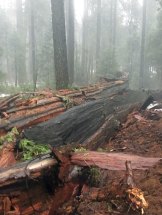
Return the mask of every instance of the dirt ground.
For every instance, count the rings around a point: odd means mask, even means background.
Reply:
[[[125,215],[141,214],[141,211],[133,209],[131,204],[126,197],[126,171],[109,171],[99,170],[98,174],[98,184],[94,186],[87,185],[87,183],[81,184],[79,188],[77,183],[69,183],[65,187],[57,190],[54,198],[54,202],[58,202],[58,199],[65,197],[65,199],[70,199],[63,204],[58,208],[59,204],[53,204],[53,209],[50,214],[62,214],[89,215],[93,214],[98,215],[112,215],[116,214]],[[146,157],[162,157],[162,112],[146,111],[142,113],[136,112],[130,114],[127,119],[126,123],[122,125],[120,130],[115,137],[110,140],[101,150],[111,152],[122,152],[134,155],[138,155]],[[143,214],[152,215],[162,215],[162,160],[155,166],[146,170],[133,170],[135,185],[142,190],[145,198],[149,205]],[[56,205],[57,211],[53,210]],[[64,197],[68,192],[68,196]]]
[[[130,153],[148,157],[162,157],[162,114],[161,112],[157,113],[158,112],[145,111],[141,116],[137,113],[133,113],[129,115],[127,121],[123,126],[121,130],[114,139],[110,140],[107,145],[107,149],[112,150],[114,149],[118,151],[123,151],[130,154]],[[147,209],[146,214],[151,215],[158,215],[162,214],[162,194],[161,196],[162,190],[162,162],[159,162],[159,164],[152,168],[148,170],[144,171],[134,171],[135,182],[141,189],[145,193],[145,197],[149,204],[149,208]]]

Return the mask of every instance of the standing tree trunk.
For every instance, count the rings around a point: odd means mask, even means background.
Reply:
[[[64,5],[64,0],[51,0],[52,15],[53,33],[53,37],[54,53],[55,69],[56,83],[56,87],[57,89],[66,88],[68,87],[69,80],[68,71],[67,52],[66,41],[65,22]]]
[[[36,63],[35,45],[35,25],[34,10],[34,4],[33,0],[30,0],[30,30],[29,28],[30,34],[30,66],[32,74],[33,82],[33,86],[35,92],[37,82],[37,78]]]
[[[99,70],[100,56],[101,39],[101,0],[97,0],[97,23],[96,38],[96,72],[100,72],[97,70]]]
[[[134,10],[133,5],[133,0],[130,0],[130,12],[129,17],[130,15],[129,20],[129,37],[131,38],[129,42],[128,48],[129,48],[128,60],[129,68],[128,66],[129,76],[129,84],[131,83],[133,70],[133,40],[134,38],[132,37],[133,33],[133,8]]]
[[[112,38],[113,32],[112,34],[113,28],[113,1],[115,0],[110,0],[110,11],[109,12],[110,16],[109,17],[110,20],[109,27],[110,25],[109,29],[110,27],[109,32],[109,43],[110,47],[108,48],[112,49]]]
[[[114,5],[113,18],[113,38],[112,36],[113,40],[113,63],[115,63],[114,60],[115,62],[116,50],[116,32],[117,18],[117,0],[112,0],[114,1]]]
[[[69,80],[69,84],[72,85],[74,81],[74,50],[75,42],[74,25],[74,1],[72,0],[67,0],[67,23],[68,21],[67,26],[67,50],[68,64]]]
[[[14,58],[15,72],[15,87],[19,86],[18,85],[18,77],[17,64],[17,53],[16,49],[17,49],[16,45],[14,45]]]
[[[110,44],[110,49],[111,53],[109,61],[110,63],[110,73],[113,73],[114,71],[116,61],[115,57],[116,59],[116,32],[117,16],[117,0],[111,0],[110,5],[110,40],[109,38]]]
[[[140,70],[139,83],[139,87],[141,90],[144,86],[144,78],[145,62],[145,50],[146,34],[146,12],[147,4],[147,0],[143,0],[143,12],[142,25],[142,29],[141,44],[141,50],[140,65]]]
[[[16,55],[17,61],[17,79],[19,80],[17,80],[20,85],[25,83],[26,81],[26,48],[25,37],[25,33],[24,28],[25,30],[24,23],[24,17],[23,8],[23,4],[22,0],[16,0],[16,15],[17,31],[17,35],[18,39],[17,44],[17,57]]]
[[[87,66],[87,57],[88,51],[86,38],[88,33],[87,25],[88,23],[87,24],[88,10],[88,0],[84,0],[84,14],[82,28],[82,61],[81,59],[82,63],[82,75],[81,80],[83,83],[81,84],[87,84],[88,82]]]

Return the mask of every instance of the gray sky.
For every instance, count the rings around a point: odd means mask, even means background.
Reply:
[[[76,17],[79,22],[81,22],[83,15],[84,4],[84,0],[74,0]]]
[[[14,4],[12,3],[16,1],[14,0],[0,0],[0,6],[3,8],[7,8],[12,4]]]

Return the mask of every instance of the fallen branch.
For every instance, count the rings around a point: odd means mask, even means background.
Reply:
[[[37,178],[42,175],[42,171],[45,170],[49,169],[56,164],[57,164],[56,160],[52,158],[48,153],[47,155],[41,156],[38,158],[31,161],[19,163],[8,168],[4,168],[0,170],[0,187],[7,186],[5,185],[10,185],[14,183],[18,183],[18,182],[23,180],[27,177],[32,179]]]
[[[90,151],[88,151],[84,153],[76,153],[72,155],[71,159],[71,163],[75,165],[82,166],[96,166],[102,169],[113,170],[125,170],[125,164],[126,160],[128,160],[132,162],[132,169],[139,169],[143,170],[148,169],[148,168],[153,166],[161,160],[162,158],[150,158],[142,157],[134,155],[125,154],[121,153],[109,153]]]
[[[0,102],[0,111],[2,111],[6,108],[4,107],[11,105],[9,104],[13,102],[18,98],[19,98],[20,95],[18,94],[14,95],[11,96],[6,98]]]
[[[71,156],[70,160],[66,157],[65,157],[57,151],[53,150],[54,156],[48,154],[37,158],[32,161],[28,162],[19,163],[15,165],[0,170],[0,187],[9,184],[16,183],[20,180],[22,180],[26,177],[36,178],[40,176],[42,172],[42,170],[50,168],[56,164],[60,163],[60,171],[59,175],[63,178],[63,174],[67,176],[70,166],[73,165],[84,167],[96,166],[102,169],[119,171],[117,170],[125,170],[125,164],[126,160],[130,160],[132,163],[132,169],[144,170],[155,165],[162,158],[146,158],[138,156],[131,155],[119,153],[102,153],[98,152],[88,151],[84,153],[75,153]],[[130,172],[127,174],[131,175]]]

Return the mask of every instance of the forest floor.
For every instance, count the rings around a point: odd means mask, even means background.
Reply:
[[[125,189],[125,185],[126,171],[111,171],[99,170],[98,178],[100,178],[97,186],[89,186],[85,184],[81,188],[79,196],[68,198],[69,200],[58,209],[56,214],[78,214],[82,215],[91,214],[101,215],[108,214],[106,215],[118,214],[122,215],[131,214],[140,214],[139,210],[132,210],[132,205],[127,201],[123,192]],[[145,157],[162,157],[162,112],[146,111],[142,113],[134,112],[129,115],[125,124],[121,125],[121,130],[100,150],[109,152],[133,154],[131,156],[138,155]],[[147,210],[144,213],[148,215],[162,215],[162,163],[161,161],[155,166],[146,170],[134,170],[134,180],[138,188],[140,188],[144,193],[145,198],[149,205]],[[76,190],[75,184],[70,184],[63,190],[57,190],[54,200],[59,201],[71,189]]]
[[[129,188],[128,189],[129,175],[126,170],[107,170],[87,165],[80,170],[78,166],[72,166],[72,163],[63,163],[57,173],[53,173],[50,168],[50,174],[38,180],[32,180],[32,178],[27,178],[25,183],[18,183],[12,187],[5,190],[1,186],[0,193],[0,214],[29,215],[35,214],[44,215],[89,215],[93,214],[98,215],[136,215],[140,214],[155,215],[162,215],[162,159],[157,164],[151,167],[140,170],[133,170],[133,178],[135,190],[139,188],[138,193],[132,193],[128,194]],[[162,158],[162,112],[159,108],[159,112],[153,109],[139,112],[134,111],[128,115],[125,123],[120,124],[116,134],[107,142],[96,150],[97,152],[110,153],[114,154],[117,158],[121,156],[121,152],[125,157],[124,162],[128,161],[136,156],[140,156],[146,158]],[[63,154],[71,155],[71,152],[88,153],[89,148],[87,146],[70,144],[59,149]],[[2,151],[0,151],[0,164],[2,165],[9,157],[8,163],[16,162],[17,152],[14,154],[13,150],[9,150],[10,154],[7,150],[7,157],[3,156]],[[66,173],[70,168],[72,169],[70,173],[64,182],[59,181],[61,173]],[[81,175],[75,174],[81,171]],[[147,204],[144,205],[146,199]]]

